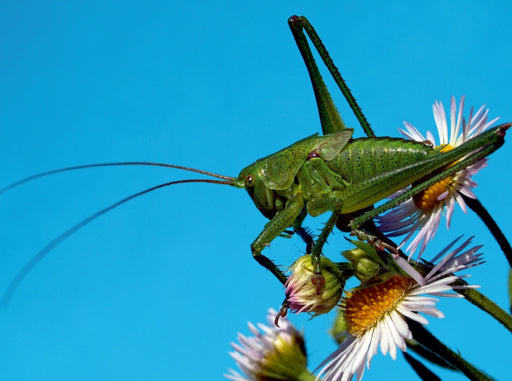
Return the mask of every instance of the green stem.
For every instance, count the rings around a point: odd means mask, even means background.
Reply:
[[[406,340],[407,348],[410,349],[431,363],[452,370],[457,370],[453,365],[449,363],[438,355],[434,353],[428,349],[416,340],[414,338],[412,339]]]
[[[480,202],[478,199],[474,199],[463,195],[464,202],[477,214],[488,228],[496,240],[506,257],[508,261],[511,268],[512,268],[512,248],[509,242],[497,224],[489,213],[486,209]]]
[[[403,355],[406,360],[413,369],[423,381],[443,381],[422,363],[406,352],[403,352]]]
[[[510,313],[512,313],[512,270],[509,270],[508,280],[508,284],[509,302],[510,303],[509,305]]]
[[[490,315],[499,322],[507,329],[512,332],[512,316],[509,314],[495,303],[477,290],[470,288],[466,289],[455,289],[458,293],[462,295],[471,303]],[[451,284],[456,286],[467,285],[467,283],[461,279]]]
[[[486,380],[494,380],[489,376],[481,371],[468,362],[459,354],[450,349],[419,323],[410,319],[407,319],[407,323],[415,339],[429,350],[435,353],[459,370],[471,380],[479,381]]]

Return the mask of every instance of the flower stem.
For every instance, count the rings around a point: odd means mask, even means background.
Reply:
[[[508,283],[509,302],[509,307],[511,315],[512,313],[512,270],[509,270]]]
[[[407,344],[407,348],[410,349],[431,363],[448,369],[456,371],[457,370],[452,364],[448,363],[445,359],[434,353],[428,349],[423,345],[413,338],[414,339],[406,339]]]
[[[437,381],[443,381],[439,377],[418,360],[413,357],[406,352],[403,352],[404,357],[409,364],[422,380]]]
[[[512,248],[509,242],[497,224],[489,213],[486,209],[480,202],[478,199],[474,199],[463,195],[464,202],[477,214],[488,228],[496,240],[506,257],[508,261],[511,268],[512,268]]]
[[[494,379],[484,373],[462,358],[460,354],[456,353],[450,349],[419,323],[410,319],[407,319],[407,323],[412,333],[414,338],[426,348],[435,353],[459,370],[471,380],[476,380],[480,381],[485,380],[492,380]]]
[[[490,315],[503,325],[507,329],[512,332],[512,316],[487,297],[475,289],[469,288],[463,289],[459,289],[455,288],[455,291],[462,295],[471,303]],[[451,284],[455,286],[466,285],[468,284],[465,281],[460,279],[455,282]]]

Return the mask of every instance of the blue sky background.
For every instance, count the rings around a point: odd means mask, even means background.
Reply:
[[[45,1],[0,2],[0,186],[37,172],[77,164],[124,160],[143,160],[186,165],[233,176],[251,162],[321,129],[307,73],[286,23],[292,14],[306,14],[318,31],[378,135],[396,136],[405,119],[423,131],[434,128],[431,105],[437,98],[447,106],[451,95],[466,95],[466,105],[489,106],[490,116],[512,121],[510,94],[512,84],[510,5],[500,2],[459,1],[391,2],[302,1],[214,2],[179,2]],[[222,379],[222,374],[235,365],[227,354],[238,330],[247,333],[246,321],[264,321],[267,307],[278,308],[284,296],[279,283],[251,258],[249,246],[266,222],[243,191],[222,186],[191,184],[164,189],[134,200],[99,219],[57,247],[24,281],[7,309],[0,312],[0,379],[5,380],[191,380]],[[189,178],[188,174],[161,168],[99,168],[58,175],[31,183],[0,196],[0,288],[4,288],[24,263],[55,236],[97,210],[139,190],[174,179]],[[510,333],[465,301],[449,299],[438,304],[447,318],[429,320],[432,331],[472,362],[500,380],[509,377],[510,367],[497,353],[509,353]],[[426,257],[434,254],[456,235],[476,235],[474,242],[483,245],[487,264],[473,270],[471,281],[482,286],[481,291],[508,309],[506,282],[508,265],[485,227],[471,211],[466,215],[457,210],[449,235],[442,226]],[[478,196],[510,238],[510,160],[512,149],[509,141],[489,160],[489,167],[476,176]],[[311,369],[336,348],[326,333],[335,315],[327,315],[308,322],[307,317],[291,317],[305,331]],[[364,380],[416,379],[401,355],[396,361],[378,354]],[[289,265],[304,250],[300,239],[277,239],[265,253],[280,264]],[[339,231],[330,241],[325,254],[336,260],[347,245]],[[347,124],[358,127],[341,96],[330,85]],[[443,379],[462,380],[462,376],[440,370]],[[306,225],[318,227],[325,218],[308,219]]]

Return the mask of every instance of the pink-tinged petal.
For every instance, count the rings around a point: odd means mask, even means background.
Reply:
[[[240,344],[230,343],[235,351],[229,353],[246,377],[230,369],[225,377],[231,380],[238,381],[252,380],[265,378],[269,380],[296,379],[300,375],[307,371],[307,359],[304,350],[304,340],[301,333],[283,316],[280,320],[280,328],[273,325],[277,312],[271,309],[267,315],[269,325],[260,324],[256,325],[248,323],[249,329],[254,336],[249,338],[241,334],[236,335]]]
[[[402,352],[406,350],[406,339],[414,339],[405,318],[409,318],[421,324],[429,324],[425,315],[442,319],[444,315],[436,306],[438,299],[432,296],[447,297],[454,297],[453,289],[466,289],[474,287],[469,285],[455,287],[450,285],[459,278],[455,273],[481,263],[481,254],[477,253],[480,247],[478,246],[467,249],[472,239],[468,239],[459,246],[452,249],[457,241],[453,241],[430,262],[438,264],[414,264],[423,267],[422,273],[426,273],[424,284],[417,284],[409,277],[395,275],[382,283],[362,285],[347,296],[341,306],[347,325],[348,337],[337,350],[325,359],[318,368],[322,368],[316,379],[327,381],[341,380],[347,381],[352,379],[355,374],[360,381],[365,370],[365,365],[369,370],[371,360],[379,348],[383,354],[395,359],[399,348]],[[359,322],[357,303],[364,303],[363,313]],[[387,297],[391,297],[388,303],[382,304],[382,300]],[[368,311],[378,314],[368,319]],[[351,332],[351,326],[356,328],[356,332]],[[397,262],[403,260],[397,257]]]
[[[382,216],[379,216],[376,220],[383,233],[390,237],[404,236],[399,247],[405,247],[411,258],[418,251],[419,258],[435,235],[439,226],[441,217],[445,214],[446,220],[446,227],[449,228],[456,203],[465,212],[467,208],[462,196],[476,198],[471,189],[478,185],[470,178],[487,165],[487,160],[483,159],[459,172],[452,178],[452,182],[438,198],[437,203],[432,209],[419,209],[410,199]],[[433,108],[434,117],[440,140],[440,145],[449,144],[455,147],[459,146],[489,128],[498,118],[488,122],[488,110],[483,105],[474,114],[471,108],[467,122],[463,119],[463,113],[465,98],[463,95],[460,100],[458,108],[454,96],[450,101],[450,130],[448,130],[448,123],[442,102],[435,101]],[[403,133],[409,138],[415,140],[422,140],[422,134],[409,123],[405,122],[407,130]],[[434,142],[435,140],[431,133],[427,131],[427,139]],[[397,193],[390,198],[396,197]]]
[[[440,140],[440,145],[448,144],[448,140],[447,136],[448,132],[445,110],[441,102],[436,101],[434,105],[434,116]]]
[[[429,131],[427,131],[426,136],[427,136],[427,140],[431,142],[434,146],[436,145],[436,141],[434,135]]]
[[[424,141],[425,139],[421,133],[411,124],[407,122],[403,122],[406,128],[406,130],[400,129],[399,127],[399,132],[404,136],[409,139],[417,141]]]
[[[287,304],[291,311],[297,313],[306,312],[315,316],[326,313],[333,309],[337,304],[341,297],[345,282],[345,278],[342,273],[336,265],[326,257],[322,256],[318,264],[313,264],[313,257],[309,254],[299,257],[290,268],[291,274],[285,284]],[[322,282],[317,281],[321,276]]]

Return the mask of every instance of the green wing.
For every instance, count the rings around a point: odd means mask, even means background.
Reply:
[[[274,154],[260,160],[256,164],[262,179],[267,187],[274,190],[285,190],[291,186],[298,171],[311,154],[318,156],[327,161],[333,160],[343,149],[352,136],[353,129],[345,129],[340,132],[324,136],[319,136],[316,134],[301,140],[282,150]]]

